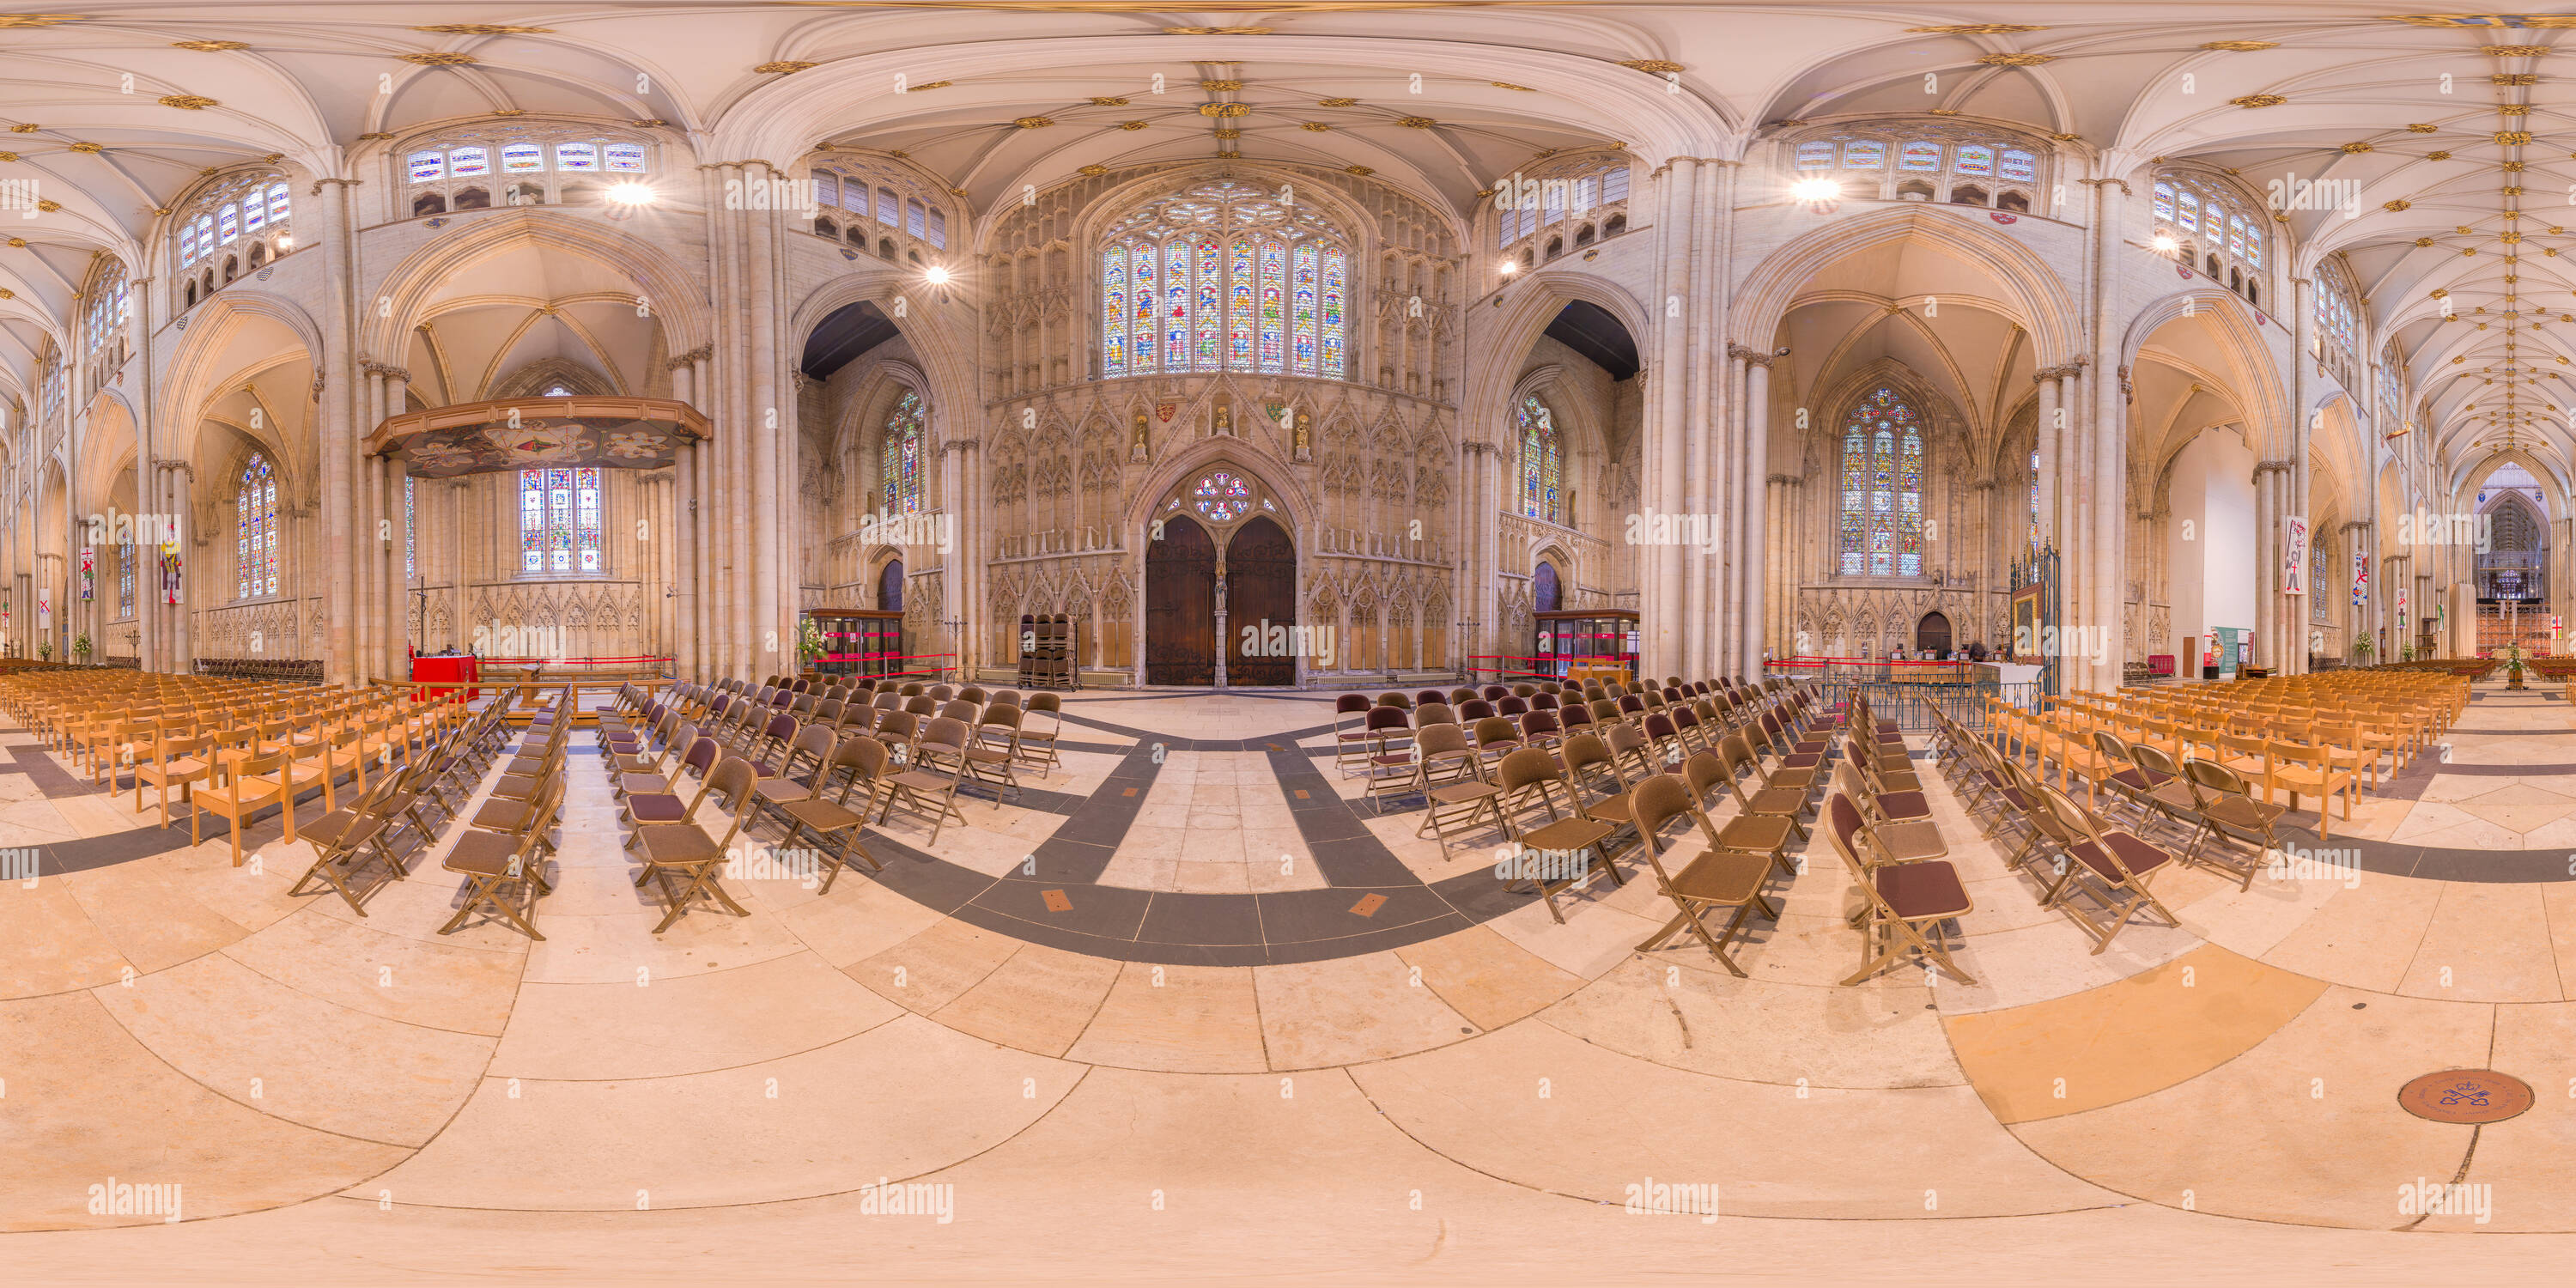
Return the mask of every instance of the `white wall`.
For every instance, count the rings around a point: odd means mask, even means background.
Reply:
[[[2154,652],[2176,652],[2181,674],[2196,675],[2196,662],[2183,652],[2183,633],[2206,634],[2212,627],[2254,628],[2256,621],[2258,543],[2253,480],[2254,454],[2234,431],[2205,431],[2185,448],[2172,467],[2170,493],[2171,628],[2176,638],[2156,642]]]

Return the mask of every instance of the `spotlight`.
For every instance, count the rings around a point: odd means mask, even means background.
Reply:
[[[1798,202],[1819,203],[1831,202],[1841,195],[1839,183],[1831,179],[1817,178],[1796,181],[1791,187],[1791,194]]]
[[[2157,253],[2170,256],[2178,251],[2180,243],[2175,237],[2167,234],[2158,234],[2151,239],[2151,246]]]
[[[933,286],[945,286],[950,280],[950,273],[944,266],[932,265],[927,268],[924,275],[926,282]]]
[[[657,199],[657,193],[649,184],[630,180],[611,185],[606,192],[606,199],[613,204],[628,207],[638,207],[654,203]]]
[[[290,234],[281,234],[277,240],[278,248],[281,253],[293,250],[295,243],[295,238]]]
[[[1516,276],[1520,266],[1516,260],[1506,260],[1501,266],[1500,271],[1505,278]]]

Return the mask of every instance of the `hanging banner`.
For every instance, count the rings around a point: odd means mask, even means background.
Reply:
[[[80,588],[79,599],[84,602],[93,601],[95,593],[95,552],[93,547],[85,547],[81,550],[80,563]]]
[[[2357,610],[2367,606],[2370,579],[2370,555],[2365,551],[2356,549],[2353,556],[2354,565],[2352,603]]]
[[[37,630],[49,630],[52,625],[52,611],[50,595],[50,587],[39,589],[37,609],[38,615]]]
[[[2284,516],[2285,532],[2285,565],[2283,571],[2283,594],[2291,596],[2305,596],[2308,592],[2309,532],[2304,516]]]
[[[164,604],[174,606],[181,604],[181,559],[177,543],[164,543],[161,547],[161,580]]]
[[[2401,637],[2405,635],[2409,627],[2408,604],[2408,591],[2402,587],[2396,591],[2394,605],[2395,609],[2396,629]]]

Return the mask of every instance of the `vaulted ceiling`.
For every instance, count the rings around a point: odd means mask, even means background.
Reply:
[[[45,334],[60,334],[96,251],[135,257],[163,210],[209,167],[270,156],[329,171],[362,136],[497,111],[669,122],[713,153],[811,125],[799,147],[829,141],[906,151],[985,211],[1089,166],[1220,155],[1363,168],[1460,213],[1497,177],[1553,150],[1656,138],[1657,113],[1696,114],[1719,132],[1860,113],[1933,112],[2016,123],[2060,138],[2121,173],[2160,156],[2229,168],[2258,196],[2276,179],[2355,180],[2355,206],[2285,212],[2300,266],[2341,254],[2378,324],[2434,395],[2433,431],[2453,455],[2512,435],[2564,465],[2576,392],[2576,308],[2567,261],[2576,77],[2576,46],[2555,50],[2576,18],[2404,15],[2333,1],[2260,14],[2233,3],[1746,4],[1657,1],[1575,5],[1296,0],[1197,11],[1120,3],[582,3],[558,7],[378,2],[64,5],[61,13],[0,17],[0,180],[35,180],[48,210],[0,217],[0,381],[24,389]]]

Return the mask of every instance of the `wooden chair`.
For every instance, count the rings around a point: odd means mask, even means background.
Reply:
[[[193,784],[204,781],[211,769],[210,754],[215,738],[202,734],[176,736],[165,730],[157,741],[151,759],[135,767],[136,812],[140,812],[143,789],[148,782],[157,789],[162,828],[168,827],[171,820],[167,792],[175,784],[182,792],[183,804],[188,801]]]
[[[2331,839],[2328,809],[2335,794],[2343,796],[2343,817],[2349,822],[2353,797],[2358,792],[2359,773],[2351,758],[2354,753],[2330,744],[2306,744],[2272,740],[2267,747],[2274,785],[2289,793],[2289,809],[2297,811],[2302,795],[2317,795],[2319,840]]]
[[[207,781],[188,794],[191,811],[191,846],[201,843],[200,813],[213,813],[228,819],[233,867],[243,864],[240,839],[250,813],[272,804],[281,804],[285,823],[284,839],[291,844],[296,838],[292,799],[286,790],[291,756],[284,749],[247,755],[228,763],[218,763]]]

